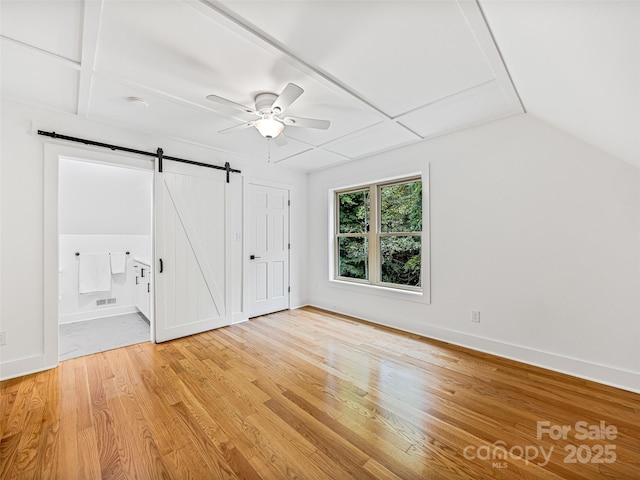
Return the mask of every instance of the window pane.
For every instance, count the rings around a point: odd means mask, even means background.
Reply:
[[[391,185],[381,187],[381,222],[380,231],[384,233],[405,232],[422,232],[422,181],[411,182]]]
[[[367,233],[369,222],[369,190],[353,192],[339,194],[339,233]]]
[[[360,279],[368,279],[368,245],[366,237],[341,237],[338,239],[339,257],[339,276]]]
[[[383,282],[409,286],[421,286],[421,236],[386,236],[380,238],[381,270],[381,278]]]

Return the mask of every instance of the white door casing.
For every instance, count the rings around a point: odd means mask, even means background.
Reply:
[[[290,250],[289,235],[289,190],[285,188],[249,183],[248,188],[248,208],[249,214],[248,223],[249,301],[249,318],[289,308],[289,254]]]
[[[162,173],[156,172],[155,187],[155,299],[156,303],[155,320],[155,341],[162,342],[231,324],[231,314],[228,301],[230,278],[228,266],[228,210],[226,174],[222,171],[169,161],[165,161]]]

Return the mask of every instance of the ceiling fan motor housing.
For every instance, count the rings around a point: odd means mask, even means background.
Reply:
[[[281,112],[272,112],[271,108],[273,104],[278,97],[278,95],[271,93],[261,93],[255,96],[255,102],[256,110],[261,114],[266,114],[273,113],[278,114]]]

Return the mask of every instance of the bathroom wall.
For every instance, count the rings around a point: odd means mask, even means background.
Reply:
[[[59,170],[59,317],[60,323],[65,323],[126,313],[135,311],[133,292],[135,277],[133,273],[133,257],[151,258],[151,232],[152,176],[151,172],[70,159],[60,159]],[[112,275],[112,291],[78,294],[78,276],[79,258],[75,253],[115,253],[128,252],[126,273]],[[116,304],[97,306],[97,299],[116,298]]]

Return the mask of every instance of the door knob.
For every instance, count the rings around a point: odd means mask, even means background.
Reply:
[[[253,255],[250,255],[250,259],[253,260],[258,258],[262,258],[261,257]]]

